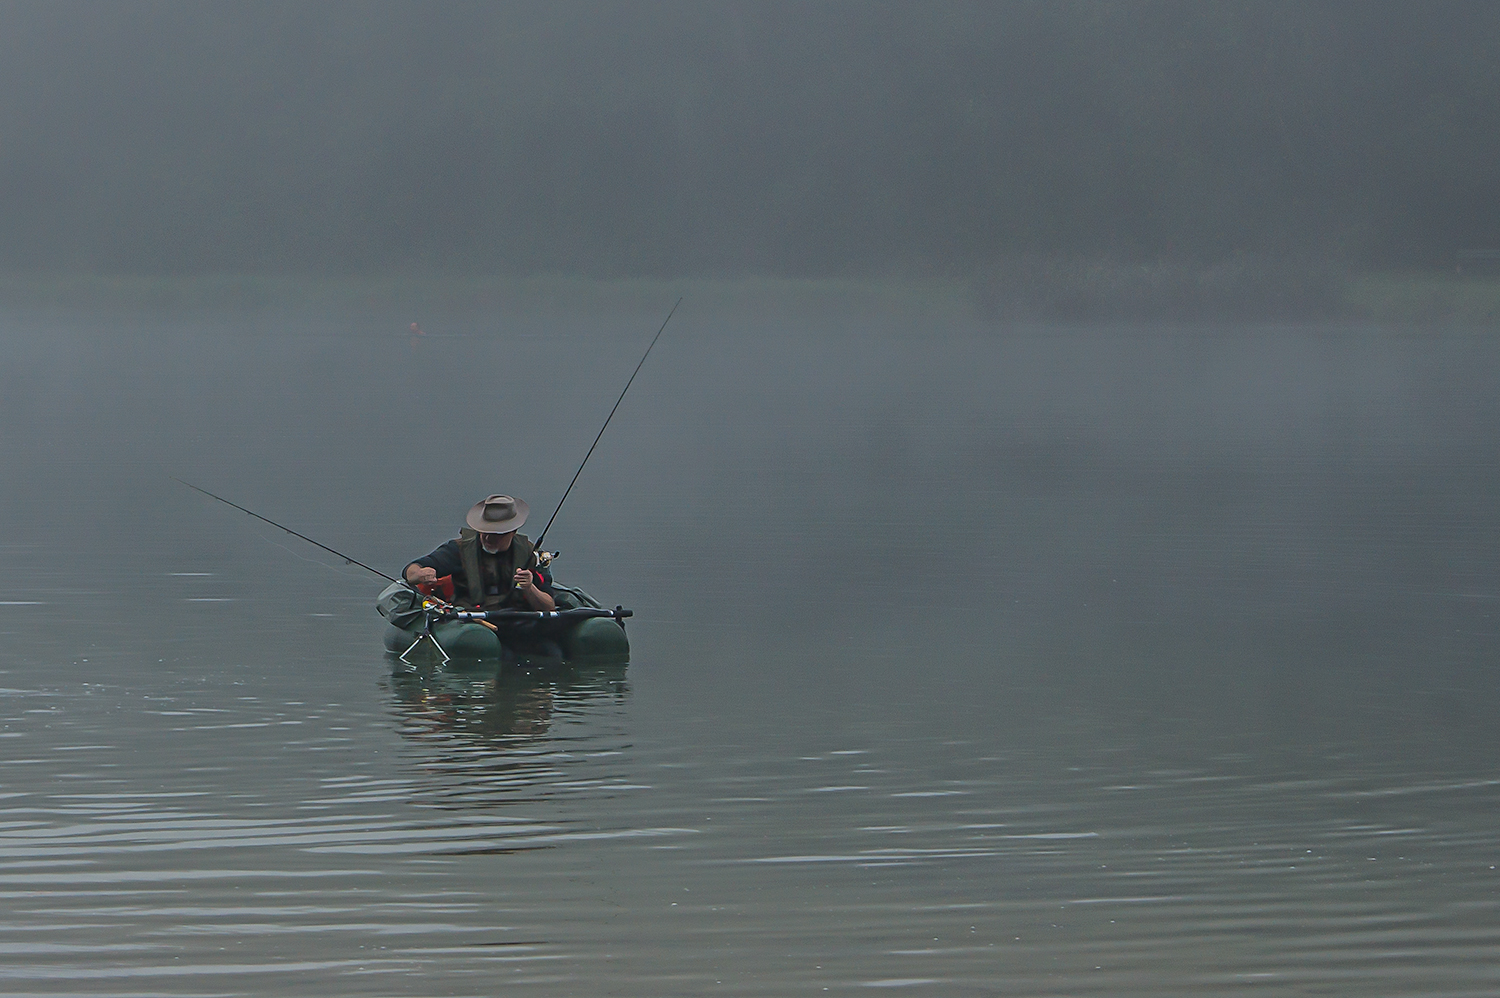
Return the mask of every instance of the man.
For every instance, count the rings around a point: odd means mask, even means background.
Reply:
[[[516,532],[526,519],[530,509],[524,501],[498,493],[476,503],[466,515],[466,525],[458,538],[448,541],[428,555],[407,565],[402,575],[411,584],[431,583],[445,576],[453,576],[455,601],[481,609],[515,609],[549,611],[556,609],[551,584],[544,571],[530,568],[533,550],[530,540]]]

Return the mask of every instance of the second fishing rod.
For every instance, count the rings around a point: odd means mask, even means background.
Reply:
[[[565,490],[556,507],[533,544],[533,555],[527,570],[539,567],[546,567],[557,554],[544,551],[543,544],[545,537],[573,488],[636,377],[683,299],[679,297],[672,307],[629,378],[580,465]]]

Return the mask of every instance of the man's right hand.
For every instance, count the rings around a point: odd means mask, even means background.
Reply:
[[[406,567],[405,577],[408,582],[413,584],[430,583],[436,581],[437,575],[435,568],[418,565],[414,563]]]

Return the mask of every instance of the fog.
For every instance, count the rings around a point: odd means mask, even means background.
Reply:
[[[138,274],[572,273],[599,276],[964,274],[1019,255],[1215,263],[1240,258],[1334,259],[1355,267],[1452,267],[1457,253],[1494,247],[1500,215],[1500,9],[1493,4],[1191,2],[907,3],[642,2],[638,3],[12,3],[0,9],[0,267],[8,271]]]

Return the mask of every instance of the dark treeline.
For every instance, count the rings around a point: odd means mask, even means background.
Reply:
[[[949,273],[1020,254],[1212,261],[1248,254],[1328,256],[1370,266],[1446,266],[1458,250],[1500,246],[1500,5],[1492,2],[1245,2],[1174,0],[924,3],[631,2],[625,3],[90,3],[53,0],[0,5],[0,268],[125,273],[437,271],[624,275]]]

